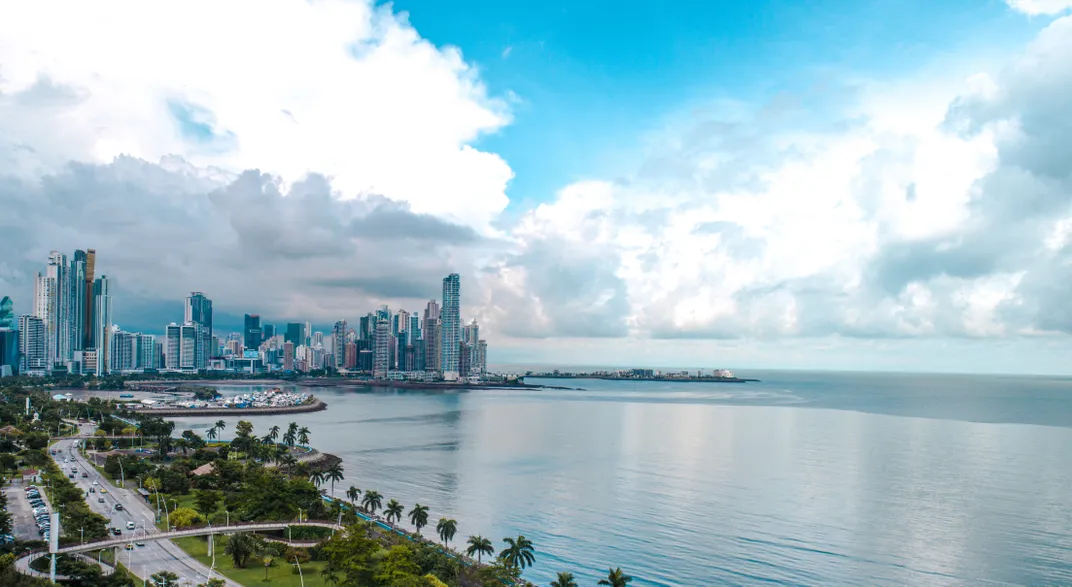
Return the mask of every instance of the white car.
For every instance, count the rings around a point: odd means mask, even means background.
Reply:
[[[92,485],[100,485],[98,481],[96,480],[95,479],[92,483]]]

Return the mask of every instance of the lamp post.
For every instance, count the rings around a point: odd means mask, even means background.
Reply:
[[[304,587],[304,581],[302,572],[300,567],[300,563],[297,556],[295,556],[295,561],[299,574],[301,587]]]

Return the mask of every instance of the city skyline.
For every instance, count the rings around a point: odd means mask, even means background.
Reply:
[[[442,276],[465,275],[461,314],[478,320],[502,362],[1071,374],[1072,324],[1068,311],[1072,214],[1067,205],[1068,134],[1062,87],[1072,78],[1072,15],[1066,0],[973,2],[833,3],[688,3],[653,20],[644,10],[609,17],[592,2],[527,7],[460,2],[283,1],[255,9],[262,26],[250,27],[243,7],[217,14],[220,35],[192,47],[182,32],[202,25],[189,9],[165,24],[148,17],[145,7],[21,4],[16,17],[1,22],[0,206],[5,211],[0,290],[28,313],[43,257],[89,244],[108,253],[109,296],[124,300],[121,322],[157,332],[156,316],[181,314],[184,294],[204,290],[215,301],[214,323],[230,328],[248,312],[275,323],[290,319],[314,321],[326,332],[352,308],[406,307],[439,297]],[[94,27],[57,27],[57,12]],[[135,46],[143,65],[122,57]],[[231,43],[250,49],[239,59]]]

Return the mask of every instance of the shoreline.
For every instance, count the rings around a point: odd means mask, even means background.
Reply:
[[[684,383],[741,383],[762,382],[758,379],[732,377],[734,378],[719,378],[715,377],[705,378],[668,378],[646,377],[630,378],[580,374],[570,375],[535,374],[533,375],[527,375],[522,378],[547,379],[585,379],[628,382],[661,382]]]
[[[314,402],[293,406],[245,408],[151,408],[130,410],[134,413],[165,417],[184,416],[182,417],[213,416],[275,415],[313,412],[326,410],[328,404],[316,398]]]

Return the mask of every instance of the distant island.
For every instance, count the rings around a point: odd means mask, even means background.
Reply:
[[[695,371],[663,372],[651,369],[624,369],[626,370],[581,372],[569,372],[557,370],[549,372],[537,372],[529,371],[520,379],[531,378],[568,379],[591,379],[625,381],[693,382],[724,383],[738,383],[759,382],[759,379],[741,378],[726,369],[714,369],[707,373],[702,370]]]

